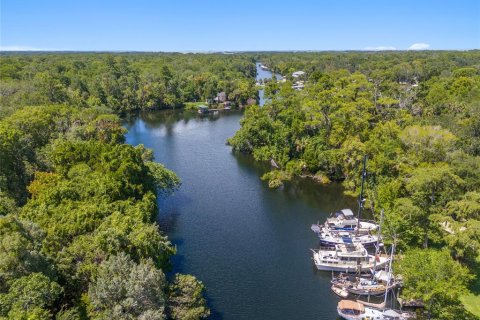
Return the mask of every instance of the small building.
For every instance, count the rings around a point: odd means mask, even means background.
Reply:
[[[217,94],[217,95],[213,100],[217,103],[222,103],[226,101],[227,99],[226,93],[225,92],[221,92]]]
[[[292,73],[292,77],[295,78],[299,78],[305,76],[305,72],[303,71],[296,71]]]

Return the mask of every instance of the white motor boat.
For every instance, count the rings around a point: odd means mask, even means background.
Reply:
[[[313,250],[313,260],[318,270],[333,271],[351,273],[365,273],[381,269],[387,264],[390,259],[387,257],[379,255],[370,255],[362,244],[339,244],[334,247],[326,248],[321,248],[317,250]]]
[[[355,234],[355,232],[334,230],[331,230],[325,227],[318,228],[317,225],[312,225],[312,230],[317,233],[318,237],[322,245],[331,246],[338,244],[347,244],[351,243],[356,244],[361,244],[366,247],[376,246],[379,241],[379,236],[368,233],[360,234]]]
[[[378,229],[379,225],[373,221],[361,220],[358,224],[358,220],[354,215],[351,209],[343,209],[339,211],[334,213],[331,217],[327,218],[326,222],[322,225],[317,223],[312,225],[311,229],[316,232],[323,228],[334,231],[348,231],[352,232],[354,231],[358,234],[372,233]],[[357,225],[359,225],[358,232],[357,231]]]
[[[337,309],[338,315],[344,319],[349,320],[363,320],[367,319],[376,320],[400,320],[415,319],[416,317],[414,313],[406,312],[396,311],[392,309],[378,309],[373,307],[367,306],[359,302],[348,300],[342,300],[337,304]]]

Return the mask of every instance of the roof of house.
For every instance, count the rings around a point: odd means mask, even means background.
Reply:
[[[298,77],[305,74],[305,72],[303,71],[295,71],[297,72],[293,72],[292,75],[294,77]]]

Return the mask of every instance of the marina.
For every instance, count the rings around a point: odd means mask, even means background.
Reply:
[[[315,232],[319,238],[320,245],[319,249],[311,249],[315,266],[320,271],[328,271],[332,272],[331,289],[334,294],[343,299],[338,303],[337,308],[338,315],[346,320],[362,320],[366,319],[385,320],[400,320],[415,319],[417,315],[413,312],[404,312],[386,307],[388,302],[394,303],[393,297],[389,299],[389,293],[395,294],[394,290],[402,286],[401,277],[395,277],[392,267],[395,250],[395,239],[389,255],[381,254],[381,248],[384,248],[381,236],[381,229],[385,213],[382,209],[380,225],[373,221],[362,220],[361,217],[365,202],[363,195],[367,175],[366,168],[367,156],[364,156],[360,193],[357,201],[358,205],[358,214],[356,218],[351,209],[343,209],[334,213],[322,224],[318,223],[311,226],[311,230]],[[370,297],[383,297],[383,303],[370,303]],[[367,301],[357,299],[362,297],[366,297]],[[345,300],[350,297],[357,300]],[[372,249],[372,253],[368,252],[367,248]],[[377,235],[373,235],[375,231]]]

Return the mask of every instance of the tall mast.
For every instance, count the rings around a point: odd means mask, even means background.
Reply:
[[[374,277],[376,273],[377,255],[380,251],[379,247],[380,243],[381,231],[381,227],[383,223],[384,213],[384,209],[382,209],[381,212],[380,224],[378,229],[378,233],[376,246],[375,255],[374,266],[373,273]]]
[[[389,288],[390,283],[392,275],[392,268],[393,258],[396,244],[396,240],[394,237],[394,239],[391,250],[391,257],[390,257],[388,273],[387,280],[387,284],[386,288],[384,301],[384,305],[386,305]]]
[[[357,224],[356,234],[358,235],[360,227],[360,221],[361,213],[363,208],[364,200],[363,198],[364,184],[366,177],[366,167],[367,155],[365,155],[363,161],[362,179],[361,184],[361,190],[358,201],[359,207],[358,205]]]

